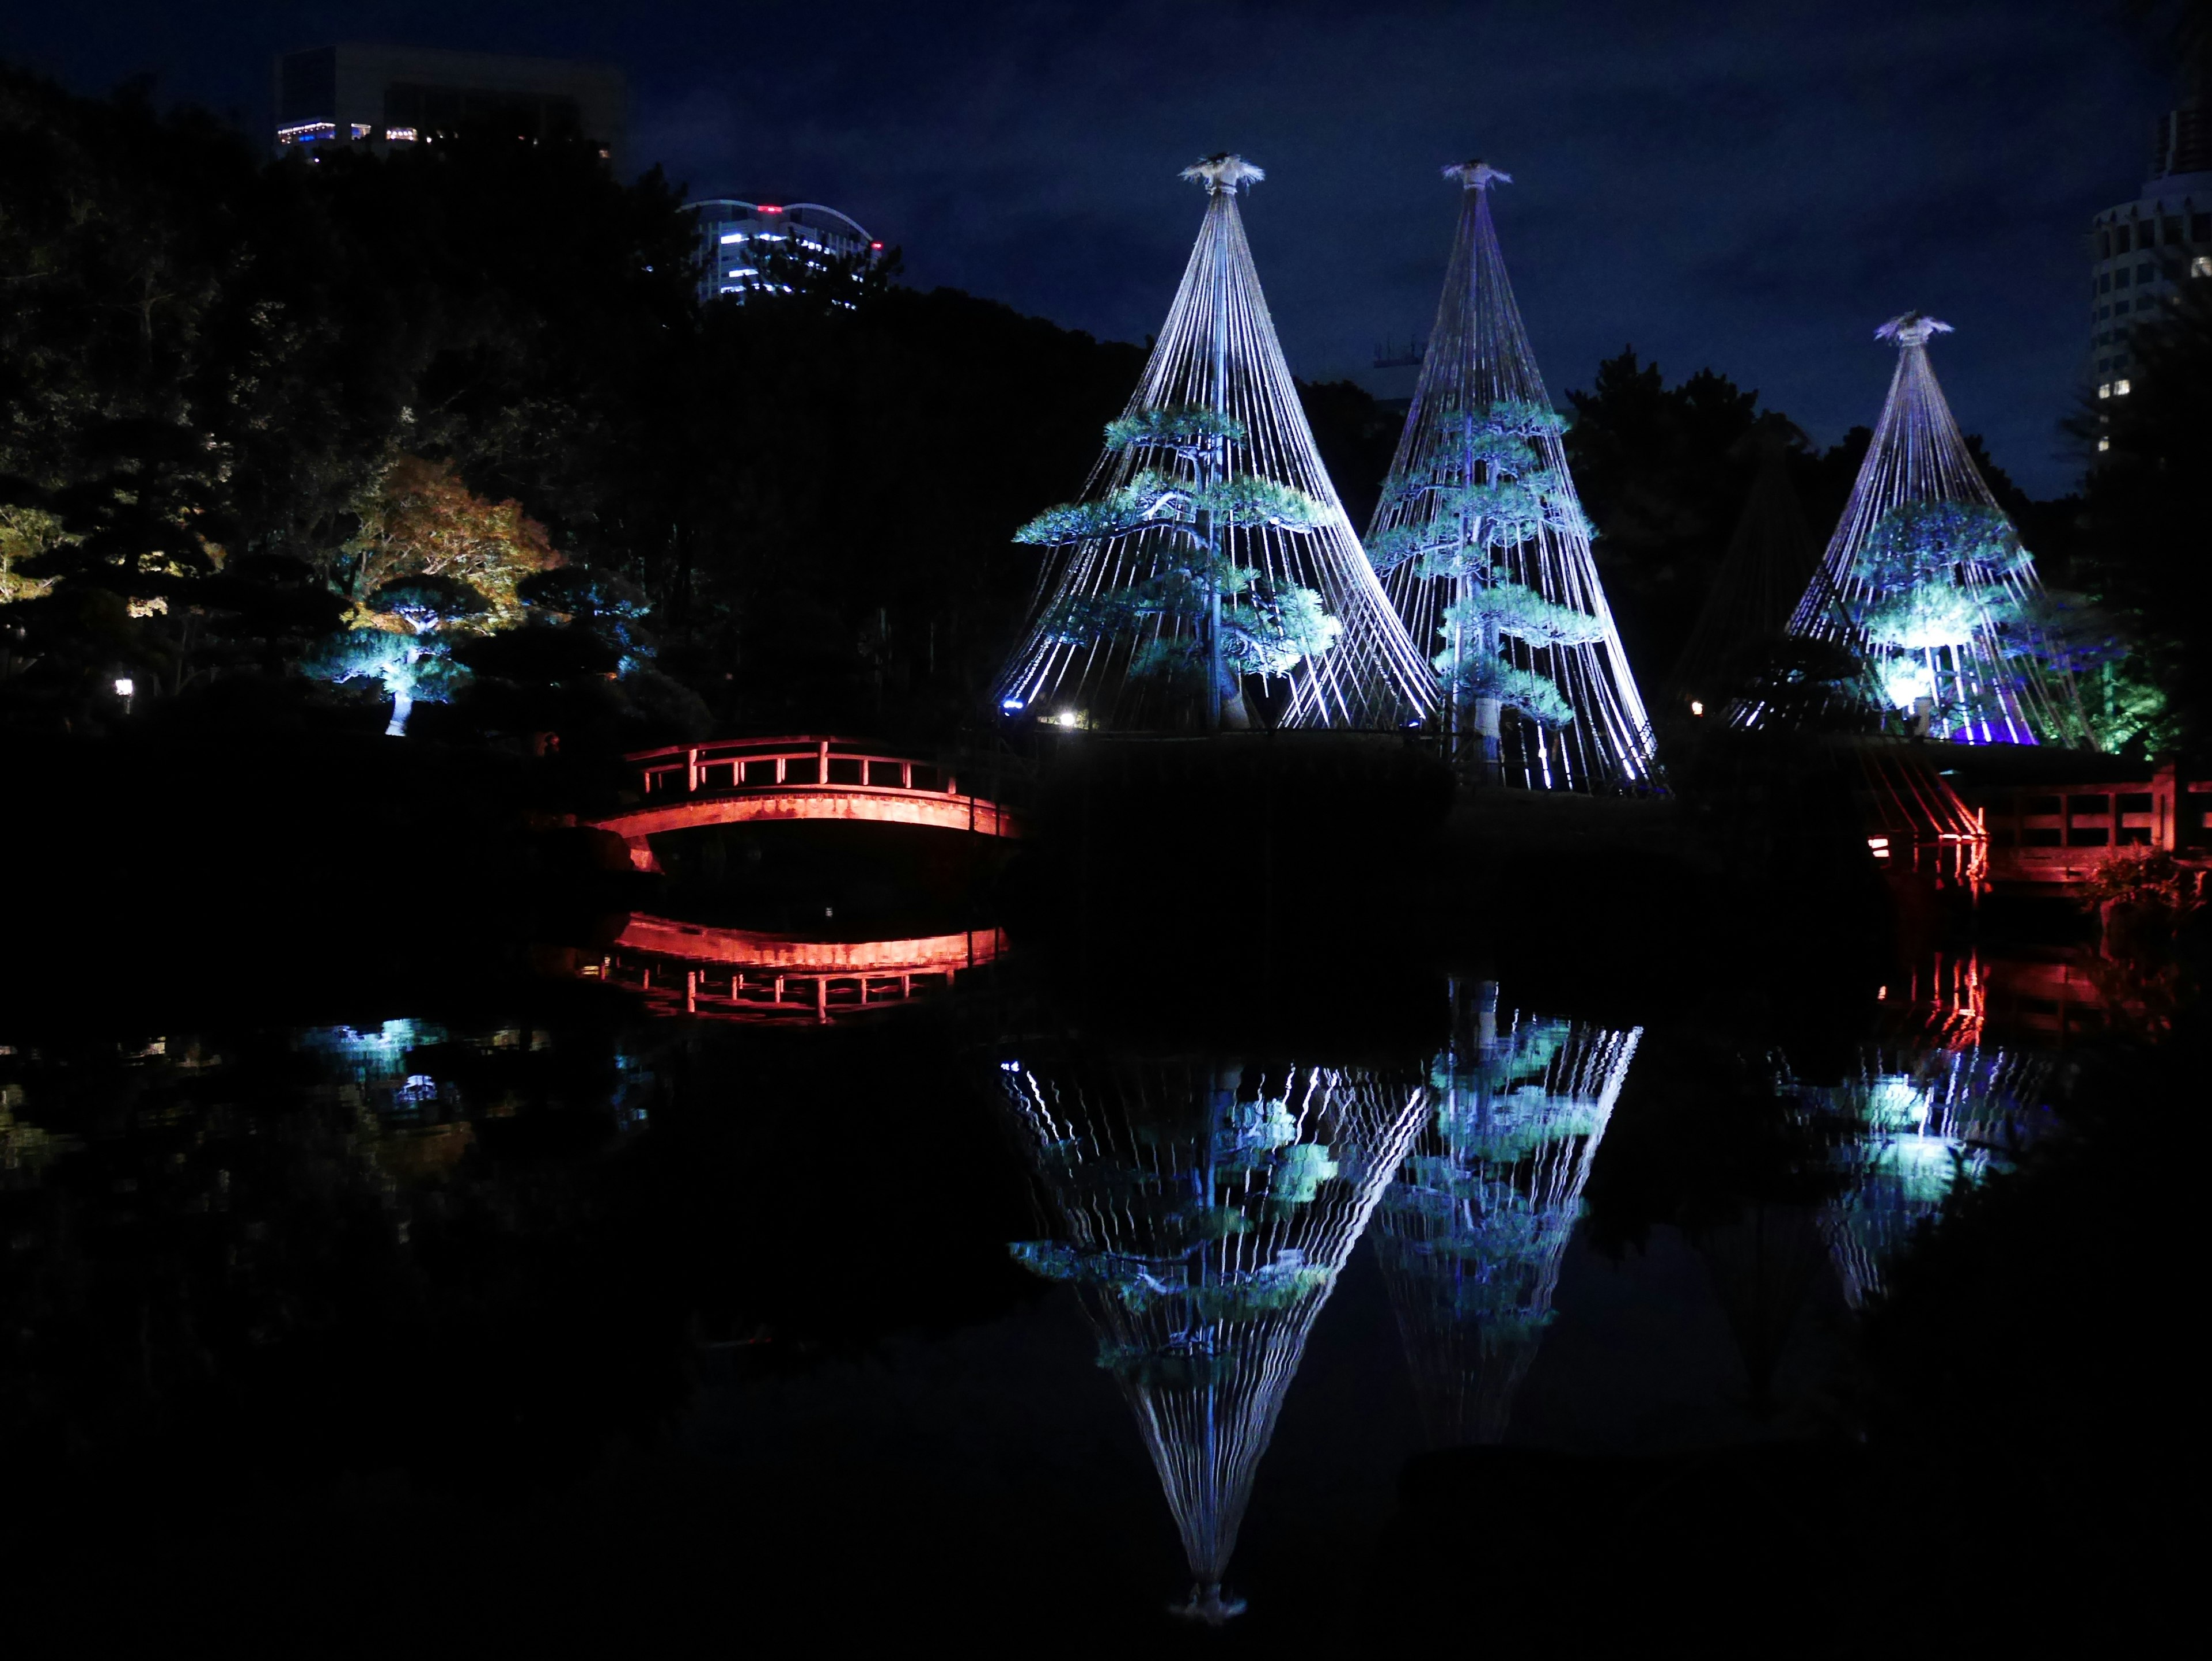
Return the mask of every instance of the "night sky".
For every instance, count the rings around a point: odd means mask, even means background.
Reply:
[[[2091,213],[2135,197],[2168,81],[2114,0],[1834,0],[1700,4],[1598,0],[1487,4],[937,4],[414,3],[164,4],[112,0],[100,6],[12,6],[0,20],[0,53],[90,93],[152,70],[162,97],[202,102],[264,126],[271,52],[356,39],[614,61],[631,77],[633,164],[660,163],[694,194],[829,202],[905,251],[908,281],[959,287],[1103,336],[1141,339],[1159,323],[1200,216],[1202,197],[1175,173],[1203,152],[1234,148],[1269,170],[1245,204],[1250,238],[1293,369],[1312,380],[1352,375],[1387,396],[1410,391],[1410,372],[1370,368],[1376,342],[1426,330],[1457,205],[1439,166],[1479,154],[1516,176],[1498,203],[1499,229],[1538,356],[1557,394],[1589,384],[1598,361],[1630,342],[1676,378],[1706,365],[1729,374],[1828,441],[1876,414],[1893,354],[1871,339],[1877,323],[1916,307],[1955,324],[1936,362],[1960,418],[2031,491],[2057,494],[2074,472],[2056,425],[2070,405],[2087,332],[2085,226]],[[538,255],[557,259],[561,228],[550,225]]]

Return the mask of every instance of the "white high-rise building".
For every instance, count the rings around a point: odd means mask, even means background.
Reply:
[[[702,270],[699,289],[702,303],[724,295],[739,297],[761,285],[761,254],[770,249],[795,246],[811,259],[866,259],[882,252],[884,245],[849,216],[815,202],[770,205],[721,198],[686,204],[697,216]]]
[[[2183,282],[2212,277],[2212,107],[2194,100],[2161,116],[2154,125],[2151,173],[2138,198],[2095,215],[2092,228],[2092,344],[2089,377],[2103,397],[2127,395],[2133,369],[2130,336]]]

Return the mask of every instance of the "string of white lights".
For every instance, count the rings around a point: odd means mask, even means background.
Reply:
[[[1899,511],[1964,508],[2010,528],[1970,453],[1930,367],[1925,344],[1951,326],[1909,312],[1876,332],[1899,346],[1899,360],[1870,447],[1819,569],[1794,611],[1790,631],[1843,646],[1863,660],[1886,705],[1909,711],[1922,696],[1938,709],[1936,735],[1964,742],[2088,744],[2089,736],[2074,676],[2042,648],[2043,592],[2032,561],[2024,551],[2003,564],[1962,560],[1924,586],[1957,594],[1965,614],[1928,626],[1918,642],[1884,643],[1870,638],[1861,619],[1891,593],[1869,578],[1866,554]],[[1762,712],[1754,706],[1738,715],[1742,724],[1758,725]]]
[[[1226,413],[1243,428],[1222,447],[1227,471],[1286,484],[1321,505],[1322,521],[1309,530],[1242,524],[1220,532],[1227,557],[1277,583],[1313,590],[1342,630],[1332,646],[1291,671],[1284,725],[1393,729],[1419,723],[1433,705],[1432,680],[1367,563],[1320,458],[1266,304],[1237,208],[1237,185],[1258,171],[1231,159],[1200,170],[1209,191],[1206,211],[1179,288],[1125,416],[1193,408]],[[1023,640],[1009,660],[996,692],[1001,708],[1115,731],[1167,731],[1195,724],[1194,700],[1169,676],[1131,674],[1132,656],[1152,637],[1190,638],[1198,625],[1190,618],[1164,615],[1129,635],[1077,642],[1054,637],[1045,619],[1067,598],[1091,599],[1127,590],[1162,573],[1180,551],[1174,531],[1152,526],[1094,538],[1047,553]],[[1200,463],[1187,459],[1164,469],[1158,452],[1107,448],[1092,471],[1080,499],[1101,502],[1147,467],[1199,483]]]
[[[1602,589],[1586,532],[1547,523],[1499,557],[1504,577],[1601,624],[1596,638],[1587,642],[1542,644],[1509,637],[1501,648],[1511,666],[1552,680],[1575,713],[1573,721],[1549,729],[1531,720],[1510,720],[1502,736],[1506,782],[1578,790],[1632,788],[1656,782],[1657,770],[1650,724]],[[1489,206],[1489,185],[1505,177],[1479,163],[1449,170],[1465,186],[1461,215],[1437,315],[1390,475],[1392,487],[1416,478],[1453,486],[1480,484],[1485,463],[1466,459],[1465,426],[1502,404],[1552,407],[1505,270]],[[1443,611],[1453,601],[1454,579],[1420,575],[1419,560],[1406,560],[1385,574],[1384,585],[1416,647],[1426,659],[1445,645]],[[1370,530],[1370,544],[1395,529],[1424,530],[1446,508],[1435,493],[1387,489]],[[1541,466],[1555,476],[1570,504],[1574,501],[1566,457],[1557,430],[1530,435]]]
[[[1236,1612],[1221,1589],[1260,1462],[1312,1325],[1424,1117],[1425,1094],[1416,1080],[1325,1068],[1122,1062],[1036,1053],[1000,1066],[1005,1098],[1037,1172],[1054,1240],[1024,1248],[1032,1266],[1074,1283],[1101,1344],[1100,1358],[1130,1402],[1183,1542],[1194,1581],[1188,1613],[1214,1620]]]
[[[1504,1438],[1518,1386],[1538,1348],[1592,1165],[1642,1034],[1510,1014],[1495,1041],[1438,1057],[1429,1122],[1378,1211],[1376,1249],[1432,1446],[1494,1443]]]

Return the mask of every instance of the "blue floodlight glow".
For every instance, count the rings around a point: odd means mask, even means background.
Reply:
[[[1018,713],[1024,706],[1023,699],[1018,697],[1011,697],[1003,700],[1000,706],[1003,711],[1009,714]]]

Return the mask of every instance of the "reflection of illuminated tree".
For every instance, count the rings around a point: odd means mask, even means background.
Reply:
[[[1581,1023],[1498,1014],[1497,983],[1455,984],[1454,1040],[1436,1062],[1431,1080],[1431,1123],[1384,1200],[1377,1244],[1431,1442],[1438,1446],[1500,1440],[1517,1390],[1548,1323],[1561,1258],[1581,1209],[1583,1187],[1640,1036]]]
[[[1005,1098],[1040,1177],[1056,1238],[1016,1244],[1014,1256],[1037,1274],[1074,1285],[1100,1338],[1099,1359],[1132,1404],[1179,1526],[1194,1582],[1186,1614],[1218,1622],[1243,1608],[1221,1586],[1255,1475],[1312,1324],[1420,1120],[1421,1094],[1410,1078],[1396,1083],[1361,1072],[1241,1063],[1121,1063],[1033,1057],[1000,1063]]]
[[[1821,1227],[1850,1306],[1857,1309],[1882,1290],[1884,1267],[1939,1210],[1958,1183],[1978,1182],[1989,1171],[2006,1169],[2013,1155],[2039,1128],[2050,1062],[2044,1057],[1979,1046],[1936,1050],[1916,1056],[1870,1053],[1858,1077],[1837,1086],[1803,1090],[1800,1098],[1829,1121],[1837,1135],[1832,1159],[1844,1189],[1822,1213]]]

